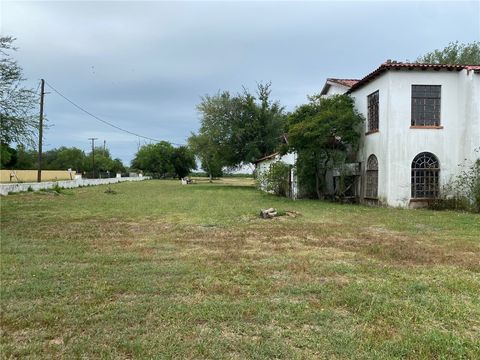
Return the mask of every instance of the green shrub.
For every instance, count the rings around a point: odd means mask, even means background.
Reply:
[[[58,183],[56,183],[52,189],[52,191],[59,193],[62,193],[63,192],[63,188],[58,185]]]
[[[257,185],[264,190],[271,192],[278,196],[288,196],[290,192],[290,182],[289,184],[290,172],[291,166],[284,163],[285,162],[278,161],[270,165],[269,170],[260,176],[257,176]]]
[[[432,210],[448,210],[467,211],[471,211],[471,205],[466,197],[460,196],[456,196],[447,198],[447,197],[442,196],[433,200],[429,203],[428,208]]]
[[[480,213],[480,159],[477,159],[472,165],[465,164],[459,165],[463,168],[460,174],[454,178],[442,188],[441,195],[439,198],[432,201],[429,207],[436,210],[443,210],[450,209],[455,210],[470,211]]]

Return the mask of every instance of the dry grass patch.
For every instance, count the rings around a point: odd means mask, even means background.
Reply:
[[[156,181],[112,186],[118,194],[109,197],[101,187],[68,191],[62,196],[17,195],[2,199],[2,241],[1,352],[8,358],[38,357],[91,358],[316,358],[480,358],[479,343],[475,335],[480,327],[479,238],[478,215],[344,206],[313,201],[291,201],[259,193],[240,179],[230,179],[226,182],[202,183],[181,187],[178,182]],[[269,221],[257,219],[258,209],[270,206],[300,212],[302,216]]]

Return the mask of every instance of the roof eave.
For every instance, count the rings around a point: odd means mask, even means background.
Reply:
[[[405,63],[383,63],[375,70],[366,76],[357,83],[352,86],[347,92],[348,95],[355,91],[372,81],[379,76],[385,72],[389,70],[394,70],[398,71],[403,70],[420,70],[425,71],[430,70],[439,71],[441,70],[454,71],[454,70],[458,72],[469,67],[463,65],[447,64],[420,64],[411,63],[413,64]]]
[[[253,160],[253,164],[255,164],[255,165],[263,161],[269,160],[275,158],[278,154],[279,156],[279,152],[274,152],[276,153],[273,153],[269,155],[263,157],[254,161]]]

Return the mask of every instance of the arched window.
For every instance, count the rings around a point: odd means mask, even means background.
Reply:
[[[440,169],[439,162],[435,155],[427,152],[418,154],[413,160],[411,171],[411,194],[412,198],[436,198],[439,193],[439,175]]]
[[[372,154],[369,157],[367,161],[366,176],[366,198],[378,198],[378,161],[376,156]]]

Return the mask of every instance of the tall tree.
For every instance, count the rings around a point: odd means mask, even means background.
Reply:
[[[251,162],[258,158],[273,152],[278,144],[279,140],[285,129],[286,119],[283,107],[270,99],[270,83],[258,85],[256,96],[251,94],[245,89],[243,93],[232,96],[227,90],[214,96],[205,96],[197,107],[202,117],[199,135],[203,138],[207,138],[212,150],[219,155],[223,166],[228,166],[232,167]]]
[[[94,155],[95,167],[95,172],[109,172],[114,175],[117,172],[124,172],[125,168],[120,160],[121,159],[112,159],[109,149],[100,146],[95,148],[95,153],[90,152],[85,156],[85,160],[83,162],[83,167],[85,171],[93,171],[93,157]]]
[[[114,158],[111,164],[110,171],[111,172],[115,174],[118,173],[125,173],[127,169],[126,168],[120,158]]]
[[[193,170],[197,168],[195,157],[192,151],[186,146],[180,146],[175,148],[172,155],[172,160],[173,166],[175,170],[175,175],[180,179],[185,177],[190,174],[191,170]]]
[[[86,156],[84,152],[80,149],[74,147],[70,148],[61,146],[63,147],[46,151],[43,155],[43,161],[44,169],[49,170],[65,170],[69,168],[78,172],[82,172],[85,168],[86,164]]]
[[[309,98],[310,102],[297,108],[289,117],[289,143],[292,149],[298,152],[297,169],[300,185],[308,191],[314,191],[318,198],[323,198],[325,194],[325,178],[328,170],[341,167],[356,151],[360,140],[361,125],[365,118],[354,108],[353,99],[347,95],[338,95],[328,98],[321,98],[318,94]]]
[[[222,176],[223,172],[222,170],[224,162],[220,153],[209,137],[204,134],[200,134],[198,135],[192,134],[188,141],[193,153],[198,157],[201,162],[202,169],[206,172],[210,179],[210,182],[214,177],[218,177]]]
[[[1,144],[0,142],[0,169],[13,169],[14,166],[17,160],[17,151],[13,148],[11,147],[7,144],[2,142]]]
[[[417,59],[417,63],[442,64],[451,64],[474,65],[480,65],[480,41],[475,41],[467,44],[456,41],[454,42],[450,42],[444,49],[437,49],[422,56]]]
[[[24,86],[23,83],[25,79],[22,74],[22,68],[18,65],[17,61],[13,60],[9,52],[16,50],[13,44],[15,38],[8,36],[4,37],[0,37],[0,137],[0,142],[6,144],[14,143],[31,145],[34,141],[34,136],[38,126],[38,121],[37,116],[33,112],[36,106],[37,98],[34,91]]]
[[[38,154],[36,150],[31,149],[27,149],[24,145],[18,145],[16,149],[16,160],[15,164],[12,164],[11,168],[21,170],[28,170],[35,169],[37,164],[36,163],[38,158]]]
[[[242,136],[239,132],[234,130],[238,128],[242,118],[241,114],[242,110],[241,98],[238,96],[231,96],[228,90],[213,96],[207,95],[202,98],[202,102],[197,107],[202,116],[199,134],[208,138],[211,143],[222,156],[223,165],[236,165],[242,157],[241,147],[239,146]]]
[[[155,177],[161,178],[176,177],[182,178],[189,174],[191,170],[196,168],[195,158],[193,154],[185,145],[175,149],[169,142],[161,141],[161,142],[142,146],[136,154],[134,159],[132,161],[132,167],[136,169],[145,171]]]
[[[249,145],[251,149],[247,155],[247,159],[256,159],[270,154],[275,150],[279,143],[279,140],[285,131],[286,123],[286,117],[283,113],[283,109],[279,102],[274,102],[270,100],[271,88],[271,83],[264,84],[260,83],[257,89],[257,94],[259,102],[257,109],[257,117],[256,121],[258,134],[254,134],[253,139]]]
[[[171,160],[174,148],[171,144],[165,141],[159,142],[159,143],[143,145],[136,154],[131,164],[133,168],[144,171],[153,175],[153,176],[163,178],[168,177],[172,177],[174,173],[174,168]]]

